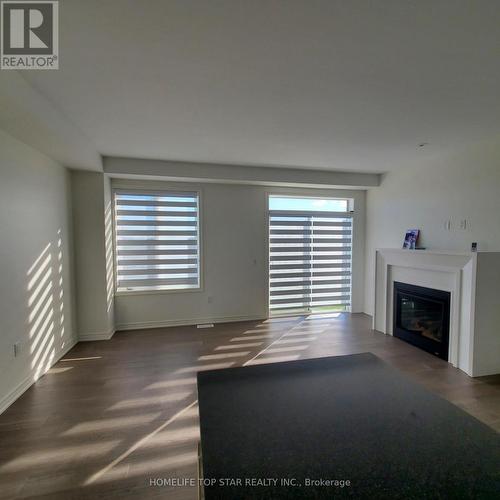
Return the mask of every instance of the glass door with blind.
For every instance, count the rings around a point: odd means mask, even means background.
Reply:
[[[312,313],[320,313],[349,310],[351,305],[352,217],[349,200],[343,199],[301,198],[297,197],[269,196],[269,307],[271,316],[291,314]]]

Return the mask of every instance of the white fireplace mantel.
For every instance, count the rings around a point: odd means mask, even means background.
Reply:
[[[392,335],[393,321],[393,290],[395,281],[451,292],[450,318],[449,362],[471,376],[489,375],[500,372],[500,253],[487,252],[469,253],[446,251],[387,249],[377,249],[375,257],[375,302],[373,322],[373,329]]]

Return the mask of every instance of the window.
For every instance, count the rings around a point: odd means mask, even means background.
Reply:
[[[115,194],[115,216],[117,292],[195,289],[200,287],[199,240],[199,197],[197,192],[163,192],[127,191],[117,190]]]
[[[352,236],[352,215],[349,211],[349,200],[301,198],[270,196],[269,201],[269,305],[271,315],[308,312],[322,312],[334,310],[347,310],[351,304],[351,258]]]

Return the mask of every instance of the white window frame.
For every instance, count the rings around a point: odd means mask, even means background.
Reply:
[[[126,185],[118,185],[111,188],[112,201],[113,256],[114,276],[114,295],[118,297],[120,296],[149,295],[153,294],[158,295],[169,294],[192,293],[204,292],[203,227],[203,202],[202,189],[193,187],[191,190],[183,186],[182,188],[177,186],[167,186],[160,188],[151,189],[139,187],[129,187]],[[118,290],[118,258],[116,248],[117,244],[116,221],[116,193],[123,193],[153,195],[163,195],[171,191],[179,192],[196,193],[198,198],[198,268],[199,286],[191,288],[168,289],[146,290]]]

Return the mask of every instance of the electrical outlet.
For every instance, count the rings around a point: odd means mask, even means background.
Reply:
[[[21,342],[19,341],[13,345],[13,351],[14,357],[18,357],[20,355],[21,351]]]
[[[207,301],[210,305],[213,301],[213,296],[208,296],[207,299]]]

